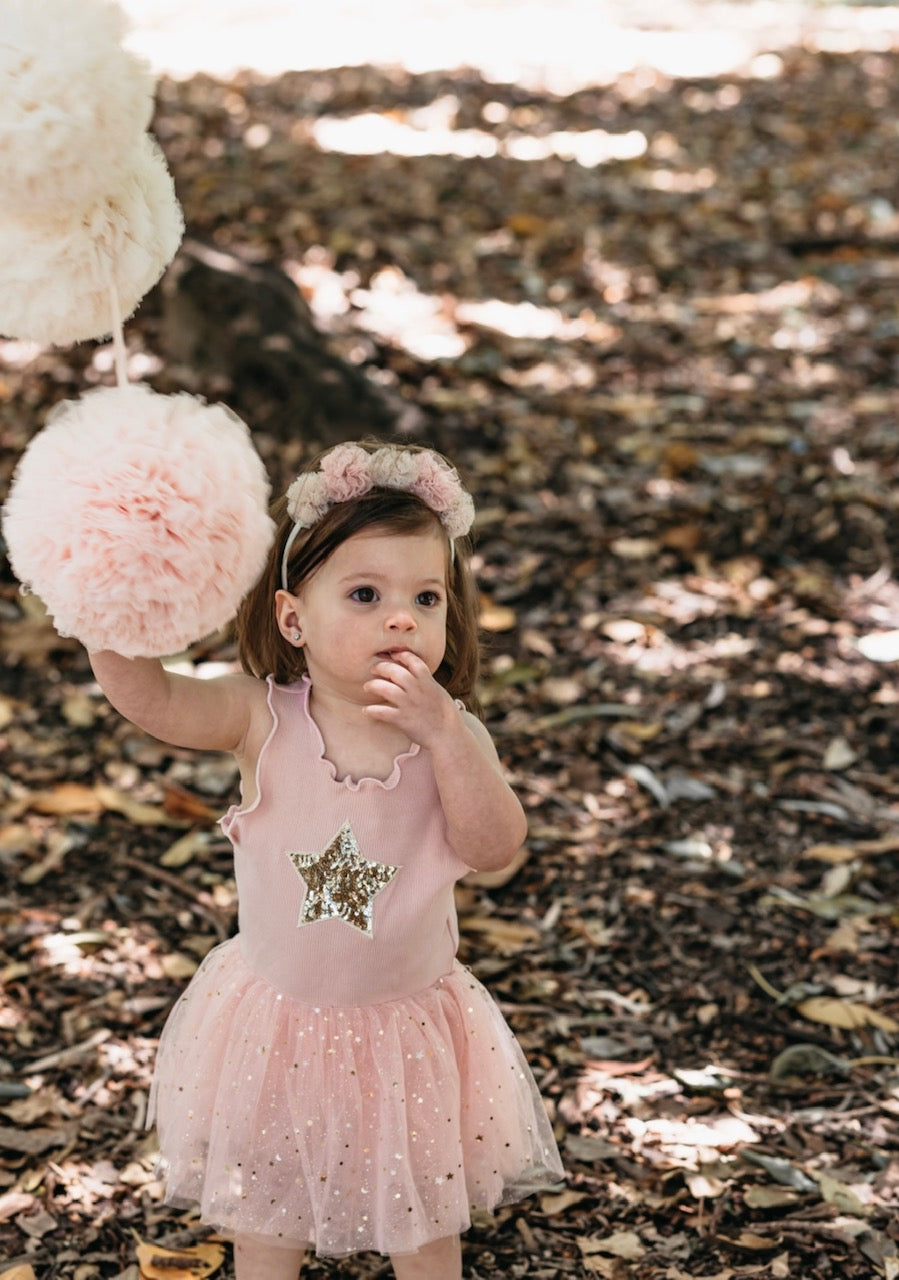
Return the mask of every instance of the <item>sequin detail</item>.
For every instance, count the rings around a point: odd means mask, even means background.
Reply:
[[[363,856],[349,822],[345,821],[336,834],[321,853],[315,855],[289,851],[287,856],[307,886],[307,892],[297,924],[298,927],[318,921],[338,918],[371,937],[373,933],[374,898],[397,874],[399,867],[370,861]]]

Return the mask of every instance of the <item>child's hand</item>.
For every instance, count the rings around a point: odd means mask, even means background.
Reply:
[[[376,665],[374,678],[366,682],[363,689],[377,699],[364,709],[371,718],[401,729],[413,741],[426,748],[437,738],[461,719],[451,697],[434,678],[421,658],[409,652],[402,652]]]

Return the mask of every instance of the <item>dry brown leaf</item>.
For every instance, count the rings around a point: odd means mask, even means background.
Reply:
[[[163,804],[164,811],[174,824],[190,822],[213,822],[220,816],[220,810],[212,807],[202,798],[172,782],[167,782]]]
[[[610,1078],[625,1076],[628,1077],[640,1074],[648,1068],[654,1061],[654,1055],[649,1055],[638,1061],[630,1062],[614,1059],[603,1059],[591,1057],[588,1050],[586,1061],[590,1068],[591,1072]],[[585,1048],[590,1049],[586,1044]]]
[[[560,1213],[590,1198],[586,1193],[567,1190],[557,1194],[547,1194],[540,1197],[540,1204],[542,1212],[548,1216]]]
[[[629,560],[645,560],[653,557],[659,552],[659,544],[657,540],[645,537],[621,537],[612,541],[610,548],[613,554],[619,558]]]
[[[33,1195],[20,1191],[12,1191],[0,1196],[0,1222],[6,1222],[20,1214],[26,1213],[33,1208],[36,1202]],[[4,1280],[8,1276],[13,1274],[13,1272],[0,1273],[0,1280]]]
[[[578,1239],[578,1246],[584,1258],[588,1258],[596,1254],[603,1254],[621,1258],[634,1259],[643,1256],[645,1249],[638,1235],[631,1231],[620,1231],[604,1237],[587,1237]]]
[[[545,232],[550,228],[550,223],[546,218],[530,213],[523,212],[510,214],[505,221],[505,226],[516,235],[525,238],[535,236]]]
[[[28,810],[49,816],[66,816],[76,814],[96,814],[102,811],[104,806],[96,788],[75,782],[62,782],[51,789],[33,792],[16,800],[9,807],[8,813],[14,809],[17,815]]]
[[[857,858],[859,850],[854,846],[839,844],[829,844],[823,843],[810,846],[802,853],[801,858],[820,861],[832,864],[840,864],[850,862]]]
[[[772,1252],[782,1246],[782,1237],[773,1238],[765,1237],[750,1231],[743,1231],[736,1238],[718,1234],[717,1239],[723,1242],[744,1250],[752,1252]]]
[[[175,979],[186,979],[192,977],[198,966],[196,960],[179,952],[174,952],[162,956],[161,963],[163,971],[168,978]]]
[[[859,923],[858,918],[841,922],[827,937],[823,945],[817,948],[811,953],[813,959],[822,955],[832,955],[844,953],[857,954],[860,948],[859,935]]]
[[[777,1208],[796,1204],[801,1198],[798,1192],[786,1187],[766,1186],[759,1185],[749,1187],[744,1196],[745,1203],[752,1208],[764,1209]]]
[[[688,525],[671,526],[662,532],[660,541],[663,546],[676,550],[688,552],[694,551],[700,545],[703,535],[703,528],[697,524],[686,524]]]
[[[620,1263],[612,1257],[607,1257],[598,1254],[582,1258],[587,1273],[604,1277],[608,1280],[613,1280],[619,1269]]]
[[[77,691],[65,696],[62,705],[62,713],[68,724],[81,728],[91,728],[95,724],[98,714],[98,700],[82,692]]]
[[[30,1265],[17,1265],[0,1273],[0,1280],[36,1280],[35,1272]]]
[[[501,632],[513,629],[517,622],[517,616],[513,610],[507,606],[497,604],[485,598],[481,599],[479,622],[483,629],[492,632]]]
[[[899,1031],[899,1024],[895,1020],[872,1009],[866,1004],[853,1002],[836,997],[814,996],[803,1001],[795,1006],[798,1013],[810,1020],[845,1029],[853,1029],[870,1025],[891,1033]]]
[[[225,1257],[225,1248],[217,1243],[200,1244],[184,1250],[170,1250],[136,1237],[138,1241],[136,1254],[142,1280],[200,1280],[211,1275],[221,1267]]]
[[[204,852],[208,847],[211,835],[205,831],[197,829],[187,833],[174,842],[163,854],[160,859],[160,866],[171,868],[178,868],[188,864],[196,854]]]
[[[96,789],[96,793],[105,810],[118,813],[137,825],[157,825],[166,826],[173,825],[173,820],[167,809],[156,805],[150,805],[136,800],[126,793],[106,785],[99,785]]]
[[[841,1213],[859,1217],[866,1217],[870,1215],[872,1209],[863,1203],[851,1188],[836,1178],[826,1173],[816,1175],[822,1197],[826,1203],[830,1204],[837,1208]]]
[[[500,951],[514,951],[540,940],[541,935],[535,927],[504,920],[478,916],[471,916],[460,919],[459,924],[461,930],[465,932],[475,932],[486,935],[490,943]]]

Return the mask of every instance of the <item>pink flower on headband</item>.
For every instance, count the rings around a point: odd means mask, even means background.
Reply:
[[[335,447],[322,459],[321,470],[326,492],[332,503],[339,503],[361,496],[373,486],[371,463],[371,455],[359,446],[352,444],[343,444]]]
[[[410,489],[438,514],[450,538],[455,538],[468,532],[474,517],[474,506],[471,497],[462,487],[456,472],[431,452],[417,454],[418,474]]]
[[[421,498],[438,514],[447,511],[453,504],[458,493],[459,485],[454,473],[433,454],[423,453],[418,456],[418,475],[411,489]]]
[[[331,506],[363,496],[375,486],[414,493],[437,514],[450,540],[468,533],[474,518],[474,503],[463,487],[455,470],[430,450],[414,451],[387,445],[370,453],[359,445],[348,443],[336,446],[323,457],[319,471],[301,474],[290,486],[287,493],[287,509],[296,524],[284,550],[282,578],[290,547],[298,531],[316,524]]]

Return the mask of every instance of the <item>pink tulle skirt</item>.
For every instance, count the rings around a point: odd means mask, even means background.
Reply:
[[[255,975],[245,964],[237,937],[212,951],[175,1007],[162,1035],[149,1115],[157,1124],[169,1202],[199,1204],[203,1220],[230,1234],[250,1234],[284,1246],[306,1246],[325,1256],[372,1250],[387,1254],[413,1252],[427,1242],[466,1230],[472,1208],[490,1209],[557,1182],[564,1175],[552,1131],[535,1083],[519,1047],[491,996],[461,965],[432,986],[407,998],[361,1007],[310,1006],[292,999]]]

